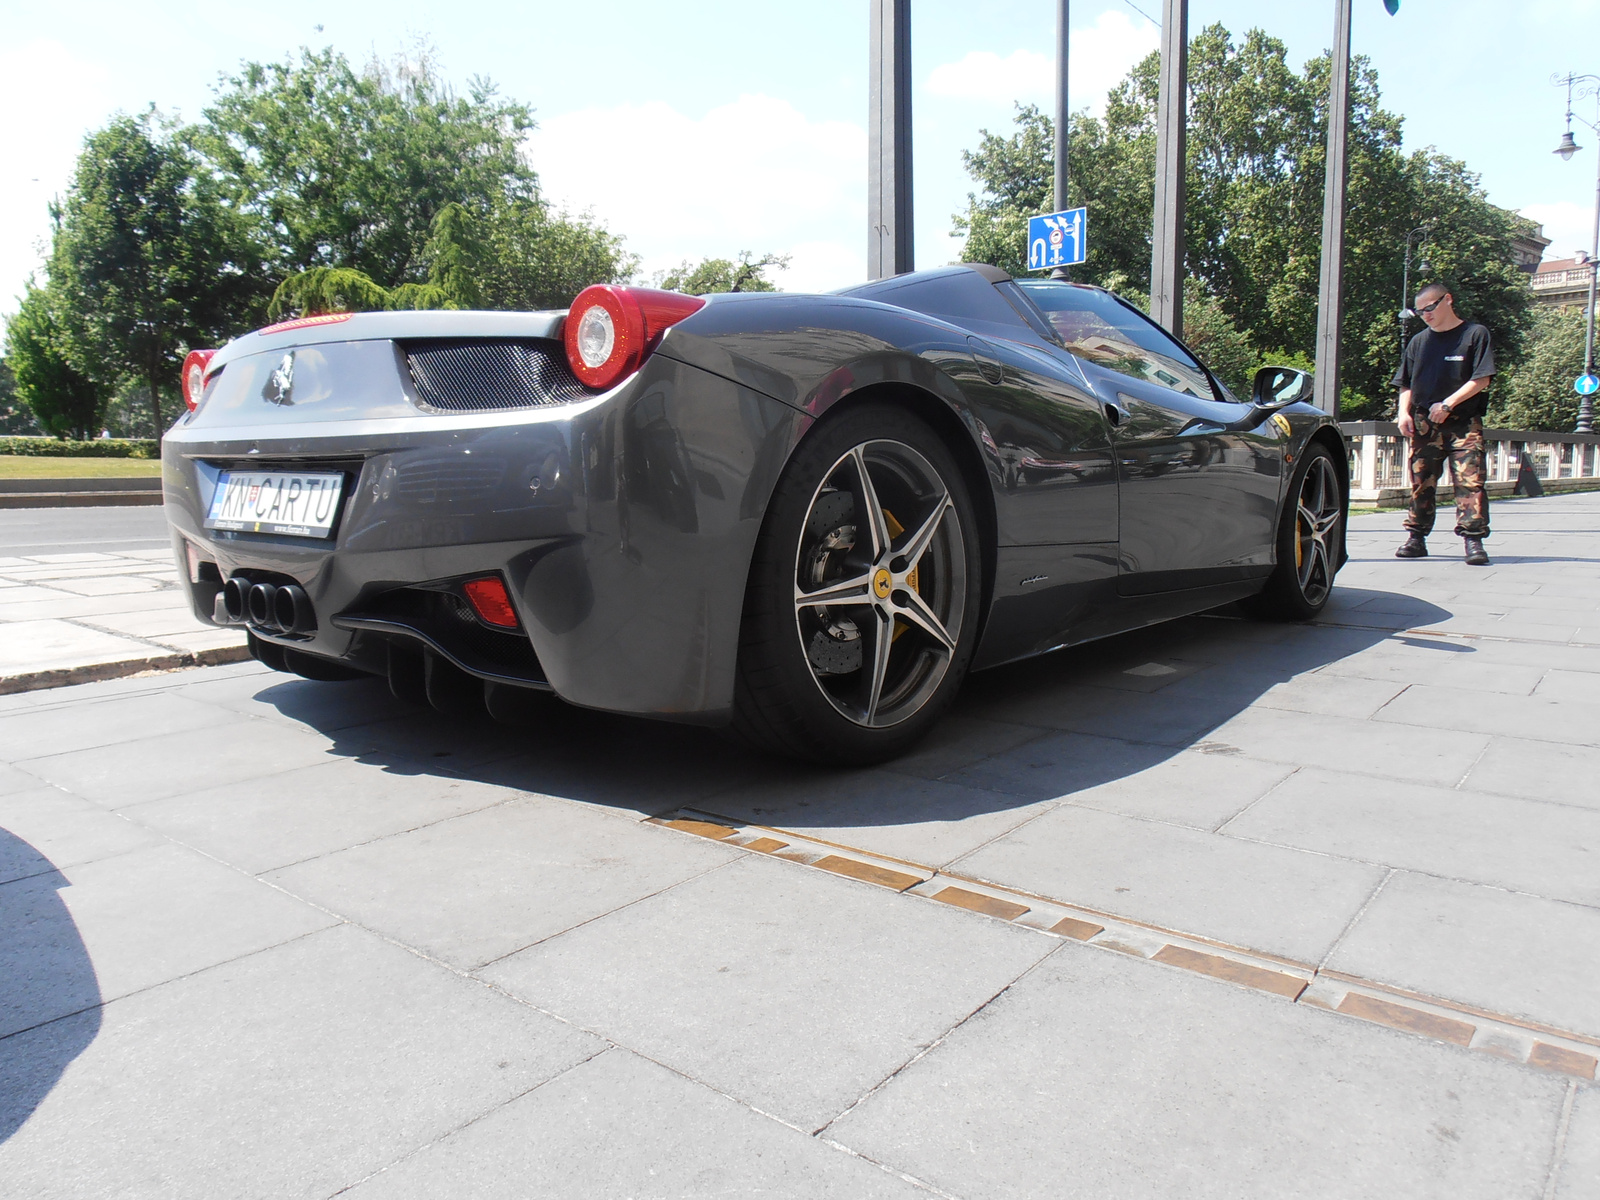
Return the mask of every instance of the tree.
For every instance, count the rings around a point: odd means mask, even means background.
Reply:
[[[159,437],[165,428],[160,396],[174,394],[179,366],[189,347],[219,344],[264,297],[255,246],[232,212],[222,205],[185,148],[157,126],[152,113],[119,117],[87,139],[58,218],[49,264],[50,287],[65,336],[64,347],[75,369],[108,389],[129,378],[144,383],[150,394],[152,436]]]
[[[97,432],[110,391],[76,369],[66,355],[64,331],[56,315],[51,293],[30,283],[18,311],[6,325],[5,363],[15,378],[16,393],[46,432],[58,437],[88,438]]]
[[[1323,55],[1294,72],[1281,42],[1253,29],[1237,44],[1221,25],[1211,25],[1191,41],[1185,238],[1188,271],[1249,343],[1309,355],[1315,340],[1330,61]],[[1401,152],[1401,120],[1381,107],[1377,76],[1365,59],[1356,59],[1352,80],[1345,288],[1344,381],[1351,390],[1345,416],[1379,416],[1394,403],[1389,383],[1400,352],[1394,313],[1399,307],[1405,233],[1425,221],[1434,224],[1429,256],[1453,278],[1467,314],[1490,325],[1506,361],[1515,361],[1526,316],[1527,290],[1510,250],[1516,217],[1492,206],[1465,165],[1431,151]],[[1072,118],[1070,204],[1090,207],[1089,257],[1073,278],[1102,283],[1114,276],[1143,281],[1149,276],[1159,55],[1151,54],[1111,91],[1103,121],[1079,114]],[[983,187],[954,222],[968,238],[964,257],[1021,273],[1025,217],[1052,208],[1054,129],[1038,109],[1020,107],[1010,139],[983,132],[978,149],[963,156],[970,173]]]
[[[427,267],[424,252],[440,210],[453,202],[482,217],[506,200],[537,200],[536,176],[523,159],[520,140],[534,126],[528,106],[499,98],[491,84],[474,79],[465,98],[442,83],[426,49],[387,66],[375,60],[360,72],[331,48],[279,63],[251,63],[220,85],[216,101],[187,137],[210,165],[231,201],[258,220],[272,248],[274,274],[282,276],[320,266],[356,269],[385,289],[423,280]]]
[[[1584,367],[1585,318],[1581,305],[1561,308],[1541,308],[1534,313],[1523,359],[1501,374],[1491,388],[1488,420],[1494,427],[1531,430],[1570,431],[1575,425],[1580,399],[1572,387]]]
[[[0,358],[0,436],[37,435],[42,432],[30,408],[22,399],[18,391],[14,373],[7,359]]]
[[[740,252],[737,261],[719,258],[706,258],[692,265],[686,260],[677,267],[660,273],[655,280],[657,287],[691,295],[738,292],[772,292],[777,290],[776,285],[766,278],[764,273],[768,268],[786,269],[791,259],[788,255],[765,254],[757,260],[750,251]]]

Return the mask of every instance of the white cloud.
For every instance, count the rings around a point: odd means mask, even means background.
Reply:
[[[1086,108],[1096,115],[1103,112],[1107,93],[1136,64],[1159,45],[1159,28],[1150,22],[1115,11],[1105,11],[1090,27],[1074,30],[1071,35],[1069,73],[1070,103],[1074,112]],[[937,65],[927,78],[926,89],[937,96],[1005,104],[1015,101],[1051,104],[1055,93],[1055,58],[1031,50],[1019,49],[1004,57],[989,51],[972,51],[959,61]]]
[[[743,250],[793,254],[791,268],[775,277],[786,290],[834,288],[863,280],[865,272],[865,129],[844,121],[813,122],[785,100],[746,94],[695,119],[661,101],[576,111],[546,118],[528,140],[528,153],[548,198],[572,210],[590,210],[609,229],[626,237],[628,249],[641,256],[643,275],[703,256],[732,257]]]
[[[0,124],[0,313],[12,310],[28,275],[41,265],[40,244],[49,238],[48,201],[66,190],[85,133],[107,116],[106,69],[73,56],[61,42],[39,39],[0,52],[0,111],[11,115]]]
[[[1520,214],[1543,225],[1544,236],[1550,238],[1552,243],[1545,253],[1546,259],[1571,258],[1577,250],[1588,250],[1592,247],[1594,209],[1571,202],[1526,205],[1518,210]]]

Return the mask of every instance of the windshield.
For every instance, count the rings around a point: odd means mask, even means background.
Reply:
[[[1041,310],[1068,350],[1087,361],[1116,372],[1208,400],[1218,399],[1205,372],[1179,343],[1110,294],[1099,289],[1046,280],[1016,280],[1017,284]]]

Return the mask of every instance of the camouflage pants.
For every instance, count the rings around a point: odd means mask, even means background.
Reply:
[[[1412,487],[1410,508],[1404,523],[1406,530],[1425,536],[1431,532],[1435,523],[1436,489],[1448,459],[1454,483],[1456,511],[1456,536],[1484,538],[1489,535],[1488,499],[1485,487],[1486,465],[1482,423],[1479,418],[1454,418],[1436,426],[1419,416],[1410,448]]]

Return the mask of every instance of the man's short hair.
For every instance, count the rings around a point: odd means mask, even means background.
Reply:
[[[1448,294],[1450,290],[1446,285],[1438,281],[1434,281],[1424,285],[1417,293],[1416,300],[1420,303],[1427,302],[1428,298]]]

